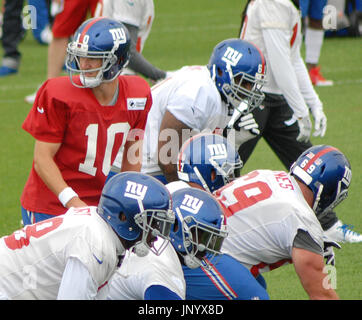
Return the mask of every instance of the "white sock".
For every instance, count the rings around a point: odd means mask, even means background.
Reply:
[[[321,50],[323,43],[324,34],[324,30],[310,29],[312,28],[307,27],[305,34],[306,57],[305,60],[306,63],[314,64],[318,64],[319,59]]]

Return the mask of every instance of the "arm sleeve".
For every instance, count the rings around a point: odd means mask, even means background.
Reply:
[[[44,142],[59,143],[62,141],[67,123],[67,117],[68,117],[65,104],[53,97],[53,86],[49,87],[50,80],[47,80],[38,91],[33,106],[24,122],[22,126],[23,129],[28,132],[36,139]]]
[[[166,78],[166,72],[156,67],[149,62],[144,57],[141,53],[137,51],[136,47],[137,41],[137,37],[139,28],[136,26],[128,24],[125,24],[130,34],[131,39],[130,54],[130,60],[128,66],[129,68],[138,73],[139,73],[147,78],[151,79],[155,81]]]
[[[185,81],[169,99],[167,109],[175,118],[183,123],[190,128],[200,130],[200,131],[205,128],[208,121],[213,115],[217,115],[216,111],[217,107],[215,101],[210,98],[212,94],[209,94],[208,88],[203,86],[198,83],[198,79],[190,79]],[[208,113],[208,117],[204,115]]]
[[[159,285],[152,285],[146,289],[144,296],[144,300],[182,300],[182,298],[172,291],[166,287]]]
[[[57,300],[88,300],[95,299],[98,289],[89,272],[85,265],[77,258],[69,257],[62,278],[58,293]]]
[[[297,57],[293,63],[297,78],[300,91],[306,103],[309,108],[317,108],[322,107],[322,103],[320,100],[318,95],[314,89],[309,76],[307,69],[303,60],[298,51]]]
[[[297,118],[307,116],[309,113],[308,108],[304,100],[301,92],[299,86],[298,78],[292,62],[290,50],[289,38],[287,33],[281,29],[278,29],[263,29],[263,36],[269,60],[269,67],[275,76],[275,80],[292,110]]]
[[[294,247],[314,252],[314,253],[322,255],[323,254],[323,250],[313,239],[309,234],[308,232],[301,229],[298,229],[298,231],[294,239],[293,246]]]

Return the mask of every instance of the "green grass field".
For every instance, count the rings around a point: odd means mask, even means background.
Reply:
[[[353,178],[349,198],[337,208],[338,216],[346,223],[354,224],[356,230],[362,232],[362,144],[361,140],[362,114],[362,40],[353,38],[325,39],[320,62],[325,76],[335,81],[334,87],[317,88],[328,118],[328,129],[325,138],[311,138],[314,144],[330,144],[342,150],[350,160],[353,171]],[[40,83],[45,80],[46,70],[47,47],[39,45],[33,38],[29,30],[26,37],[19,47],[23,55],[19,74],[0,79],[0,110],[1,114],[0,131],[0,236],[8,234],[19,228],[21,217],[19,199],[32,163],[33,147],[33,138],[20,128],[31,106],[24,102],[24,97],[35,91]],[[223,1],[217,0],[178,1],[174,0],[155,0],[156,16],[152,31],[143,53],[152,63],[166,70],[174,70],[184,65],[195,64],[206,64],[214,46],[221,40],[237,36],[239,28],[240,14],[244,1],[234,0]],[[337,268],[337,292],[341,299],[362,299],[362,244],[343,244],[336,254]],[[268,284],[268,291],[272,299],[308,299],[291,265],[269,272],[265,277]],[[262,140],[243,170],[245,172],[259,168],[284,169],[280,162],[266,144]]]

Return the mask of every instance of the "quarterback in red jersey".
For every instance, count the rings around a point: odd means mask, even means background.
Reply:
[[[55,215],[64,214],[68,208],[97,204],[109,170],[119,150],[123,150],[122,171],[139,171],[141,146],[142,135],[152,101],[149,85],[144,79],[136,76],[119,76],[123,66],[127,64],[129,57],[130,38],[127,30],[122,24],[108,18],[92,18],[83,23],[76,32],[73,41],[68,44],[66,65],[70,76],[48,79],[39,90],[34,104],[22,127],[35,138],[34,159],[31,171],[21,197],[23,223],[27,224],[37,222]]]

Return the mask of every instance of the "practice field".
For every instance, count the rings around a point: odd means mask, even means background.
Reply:
[[[353,175],[349,198],[338,207],[337,213],[343,222],[353,224],[356,230],[362,232],[362,144],[361,140],[362,114],[362,40],[353,38],[335,38],[325,40],[320,61],[324,75],[336,83],[333,87],[317,88],[328,119],[328,129],[324,138],[312,138],[313,144],[330,144],[344,152],[351,162]],[[0,79],[0,236],[8,234],[19,228],[21,219],[19,199],[32,164],[33,148],[33,138],[20,128],[31,106],[24,102],[24,97],[34,92],[45,79],[46,73],[47,47],[39,45],[28,30],[26,37],[20,46],[22,57],[20,73]],[[240,14],[245,1],[230,0],[226,1],[216,0],[155,0],[156,16],[152,30],[143,54],[155,65],[166,70],[177,69],[184,65],[207,63],[213,47],[221,40],[237,36],[240,22]],[[362,243],[358,244],[342,244],[342,249],[336,251],[336,274],[330,273],[334,281],[330,284],[338,286],[336,290],[341,299],[362,299],[362,283],[361,279],[362,261]],[[265,276],[268,286],[268,291],[272,299],[308,299],[296,276],[293,266],[289,265],[270,272]],[[284,169],[280,162],[265,143],[261,141],[243,169],[244,173],[259,168]],[[3,52],[1,47],[0,51],[1,57]]]

